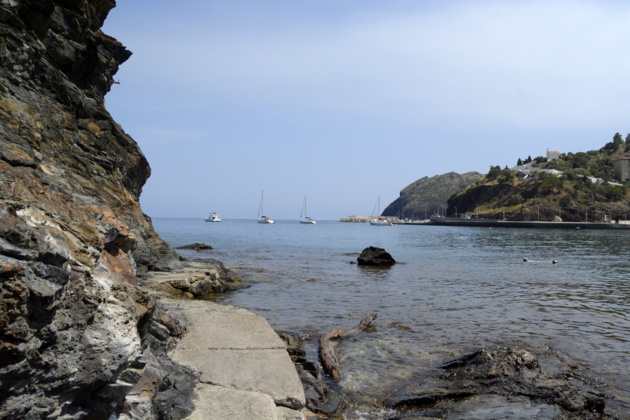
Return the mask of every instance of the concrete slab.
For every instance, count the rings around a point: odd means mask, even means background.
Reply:
[[[250,312],[204,312],[188,314],[191,325],[187,334],[180,343],[180,348],[185,349],[277,349],[286,350],[285,344],[263,318]]]
[[[172,356],[174,360],[194,365],[201,373],[200,382],[231,387],[238,389],[262,392],[271,396],[277,404],[296,409],[304,408],[305,402],[303,387],[292,362],[286,350],[273,349],[269,350],[189,350],[177,349]]]
[[[219,420],[240,420],[249,419],[272,420],[278,420],[278,415],[276,405],[271,397],[261,393],[245,391],[210,385],[201,384],[196,388],[197,398],[195,404],[195,409],[189,418],[192,420],[206,420],[210,419]]]
[[[186,349],[286,349],[285,345],[265,319],[251,312],[226,305],[219,305],[211,302],[201,301],[183,301],[170,299],[161,301],[169,311],[176,312],[186,318],[188,325],[188,331],[185,337],[179,342],[179,348]]]
[[[171,355],[174,360],[193,366],[201,373],[199,387],[204,389],[205,398],[222,398],[225,393],[214,389],[205,389],[211,386],[265,395],[276,405],[298,410],[305,406],[305,399],[303,387],[284,343],[264,318],[245,310],[205,301],[187,301],[172,299],[161,299],[162,306],[176,317],[185,319],[188,330]],[[256,400],[246,400],[244,410],[254,410],[254,404],[267,404]],[[203,403],[207,407],[220,403],[209,400]],[[267,418],[243,415],[239,418]],[[267,410],[262,407],[255,410]]]

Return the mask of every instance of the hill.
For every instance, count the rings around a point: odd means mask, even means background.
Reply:
[[[510,169],[492,166],[487,174],[476,182],[449,199],[447,212],[449,216],[468,214],[475,217],[495,219],[551,221],[555,220],[601,222],[613,220],[625,220],[630,212],[630,198],[627,183],[615,179],[614,161],[624,158],[630,151],[630,133],[626,138],[625,143],[618,132],[602,149],[585,152],[559,154],[556,159],[550,160],[544,157],[516,161],[520,164]]]
[[[403,189],[400,193],[399,198],[389,204],[383,212],[381,216],[396,216],[402,218],[418,219],[427,217],[445,208],[448,200],[452,195],[460,191],[462,187],[469,185],[480,179],[482,175],[476,172],[471,172],[460,174],[453,172],[445,174],[428,177],[424,177],[414,182]]]

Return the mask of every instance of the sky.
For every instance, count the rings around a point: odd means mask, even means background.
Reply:
[[[625,139],[630,127],[630,1],[545,1],[269,0],[189,0],[185,2],[119,0],[103,25],[103,32],[117,39],[134,53],[113,78],[117,81],[105,98],[108,111],[141,148],[153,170],[140,198],[143,211],[151,217],[204,217],[215,211],[223,218],[256,218],[263,189],[265,215],[278,219],[298,219],[306,196],[309,217],[331,221],[353,214],[371,215],[379,196],[382,210],[399,196],[401,190],[418,179],[451,172],[488,172],[491,165],[514,166],[519,158],[544,156],[547,149],[573,153],[601,148],[619,131]]]

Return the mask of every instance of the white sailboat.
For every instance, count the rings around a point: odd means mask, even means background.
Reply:
[[[273,219],[267,217],[267,216],[263,215],[263,205],[264,189],[261,194],[261,199],[258,213],[258,217],[257,222],[263,224],[273,224],[275,223]]]
[[[312,219],[313,218],[307,216],[306,195],[305,197],[299,221],[302,224],[316,224],[316,221]],[[301,216],[304,215],[304,217]]]
[[[377,200],[377,204],[375,206],[375,211],[377,207],[379,209],[378,210],[376,214],[376,218],[374,218],[370,221],[370,225],[375,226],[394,226],[393,223],[387,221],[386,217],[381,217],[380,214],[380,195]],[[372,217],[374,217],[374,211],[373,209]]]

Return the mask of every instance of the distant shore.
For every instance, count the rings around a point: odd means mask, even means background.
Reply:
[[[428,224],[424,221],[414,222],[394,222],[394,224],[411,225],[457,226],[478,227],[529,228],[558,229],[630,229],[630,224],[623,221],[607,223],[591,222],[563,222],[541,221],[513,221],[485,219],[466,219],[433,216]]]

